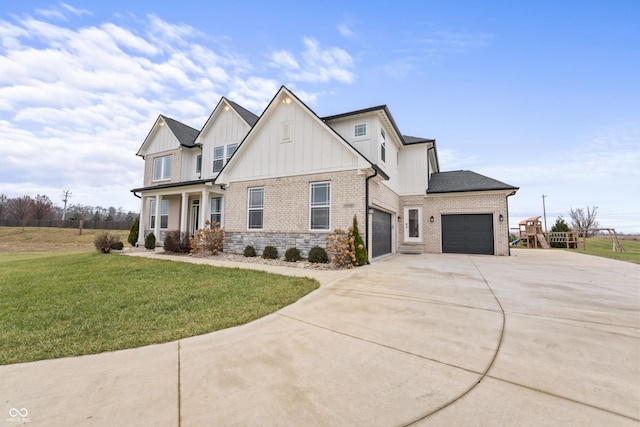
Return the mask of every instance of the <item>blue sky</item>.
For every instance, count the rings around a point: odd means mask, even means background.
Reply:
[[[521,188],[509,203],[512,226],[528,216],[542,215],[542,194],[546,194],[547,221],[550,228],[558,214],[567,218],[570,208],[598,206],[600,225],[624,232],[640,232],[640,20],[640,1],[514,1],[334,2],[208,2],[185,0],[179,2],[83,1],[56,2],[3,0],[0,11],[0,192],[9,196],[47,194],[59,205],[63,189],[72,190],[72,203],[139,210],[138,200],[128,191],[142,184],[143,160],[134,155],[160,113],[200,129],[222,95],[259,114],[283,83],[322,117],[386,103],[404,134],[437,139],[441,170],[470,169]]]

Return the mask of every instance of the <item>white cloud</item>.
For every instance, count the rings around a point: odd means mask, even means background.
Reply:
[[[338,26],[338,30],[341,35],[347,37],[354,37],[355,35],[355,33],[349,28],[348,24],[344,23],[339,25]]]
[[[63,189],[71,189],[76,200],[85,204],[121,206],[126,199],[126,209],[137,210],[140,202],[129,194],[129,190],[142,184],[143,162],[135,154],[158,114],[165,114],[196,128],[201,127],[222,94],[259,115],[278,90],[282,83],[253,73],[257,68],[250,60],[226,47],[229,38],[214,39],[189,26],[169,23],[154,15],[148,16],[134,28],[113,22],[91,25],[77,24],[89,12],[64,4],[39,12],[37,17],[14,17],[14,22],[0,21],[0,132],[7,143],[0,144],[0,157],[4,160],[0,175],[1,192],[13,197],[29,194],[57,194]],[[347,52],[338,48],[323,48],[314,39],[306,39],[301,61],[282,49],[271,57],[282,68],[310,81],[353,81],[353,62]],[[306,101],[315,101],[317,94],[301,91],[299,95]]]

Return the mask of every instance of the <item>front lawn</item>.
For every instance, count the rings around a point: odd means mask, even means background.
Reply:
[[[577,251],[581,253],[614,259],[640,264],[640,240],[620,239],[619,241],[624,249],[624,252],[613,252],[613,245],[611,239],[608,237],[597,237],[595,238],[588,238],[586,242],[586,250],[578,249]]]
[[[294,302],[320,285],[313,279],[284,276],[244,269],[219,268],[211,266],[125,256],[116,254],[104,255],[94,252],[54,254],[0,254],[0,364],[5,364],[96,353],[165,342],[239,325],[264,316]]]

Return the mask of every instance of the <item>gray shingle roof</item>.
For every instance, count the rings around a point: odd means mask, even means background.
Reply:
[[[177,138],[181,145],[189,147],[193,147],[195,140],[199,134],[199,131],[191,127],[171,118],[161,115],[161,116],[164,121],[169,127],[172,132]]]
[[[258,116],[236,103],[225,98],[227,101],[242,118],[252,127],[253,127],[260,117]]]
[[[505,183],[468,170],[461,170],[459,171],[454,171],[433,173],[430,178],[427,194],[475,191],[508,190],[517,190],[518,188]]]
[[[402,139],[403,138],[406,145],[416,144],[425,143],[431,143],[435,142],[435,139],[430,139],[419,137],[415,137],[406,135],[402,135]]]

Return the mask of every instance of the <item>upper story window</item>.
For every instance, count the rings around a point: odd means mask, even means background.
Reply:
[[[380,158],[383,163],[386,161],[386,147],[385,134],[384,129],[381,129],[381,134],[380,153]]]
[[[168,180],[171,178],[172,157],[170,154],[169,156],[159,157],[154,159],[153,174],[153,181]]]
[[[363,123],[364,124],[356,124],[354,127],[354,137],[359,137],[366,136],[367,132],[367,125]]]
[[[224,146],[220,146],[214,147],[213,164],[213,172],[219,172],[234,153],[239,145],[238,143],[234,143]]]
[[[321,183],[312,183],[310,186],[310,230],[330,230],[330,182],[323,182]]]
[[[249,188],[248,193],[248,229],[263,229],[264,211],[264,188],[260,187],[261,188]]]
[[[202,155],[198,155],[196,159],[196,173],[201,173],[202,167]]]

